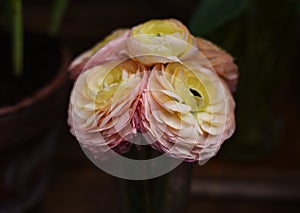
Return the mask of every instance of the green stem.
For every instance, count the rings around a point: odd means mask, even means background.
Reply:
[[[14,71],[16,77],[20,77],[22,75],[23,67],[23,32],[22,11],[22,0],[12,0],[11,2],[12,16],[13,29],[12,30],[13,37],[12,42],[12,49],[13,47],[12,54],[12,60]]]
[[[48,32],[51,35],[56,35],[59,28],[59,26],[61,22],[62,17],[68,4],[68,1],[70,0],[55,0],[55,2],[53,7],[52,18],[51,16]]]

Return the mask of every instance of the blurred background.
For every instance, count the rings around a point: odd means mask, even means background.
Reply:
[[[193,165],[192,178],[187,212],[193,213],[202,211],[217,212],[231,211],[238,212],[300,212],[300,139],[299,134],[300,104],[299,75],[300,59],[300,5],[298,0],[252,0],[248,1],[188,0],[183,1],[165,0],[113,0],[109,1],[87,0],[70,0],[59,31],[59,38],[72,52],[73,57],[90,47],[116,28],[127,28],[154,18],[177,18],[189,27],[192,33],[210,40],[233,55],[239,67],[240,76],[237,90],[235,94],[237,127],[235,135],[225,143],[218,155],[203,166]],[[115,184],[118,180],[97,168],[83,153],[77,141],[70,134],[66,123],[68,97],[65,97],[65,115],[61,120],[62,124],[59,131],[59,138],[56,143],[54,160],[50,176],[50,183],[43,197],[27,212],[105,212],[114,213],[118,212],[117,200],[121,199]],[[27,30],[44,31],[48,22],[52,0],[25,0],[24,5],[25,26]],[[70,81],[67,90],[71,89]]]

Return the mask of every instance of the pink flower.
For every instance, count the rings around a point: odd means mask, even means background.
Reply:
[[[191,70],[178,63],[170,63],[167,65],[159,64],[154,67],[150,75],[146,90],[142,96],[142,101],[143,105],[141,113],[142,117],[141,121],[146,133],[146,138],[150,143],[153,148],[164,152],[175,158],[181,158],[190,161],[205,161],[216,154],[224,140],[231,136],[235,129],[234,114],[234,102],[229,90],[222,80],[218,78],[213,71],[209,72],[205,67],[203,70]]]
[[[88,149],[95,154],[107,151],[112,148],[124,153],[131,144],[126,141],[135,135],[137,131],[136,119],[134,119],[137,106],[142,89],[147,79],[147,71],[145,66],[137,64],[131,61],[126,61],[119,64],[112,62],[107,62],[87,70],[79,75],[71,95],[69,111],[69,124],[71,127],[71,133],[75,136],[82,146]]]
[[[76,80],[71,96],[69,110],[69,123],[72,133],[83,146],[93,152],[96,156],[111,149],[121,153],[128,151],[131,145],[130,140],[135,138],[138,132],[142,132],[146,140],[152,147],[173,157],[191,161],[205,162],[217,153],[222,143],[232,135],[235,129],[234,109],[235,104],[230,91],[235,89],[238,77],[237,68],[229,54],[204,39],[193,37],[184,25],[178,21],[173,19],[153,20],[137,26],[129,30],[123,30],[115,31],[103,41],[90,50],[77,57],[70,66],[71,77]]]

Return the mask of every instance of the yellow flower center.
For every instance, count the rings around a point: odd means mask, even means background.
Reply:
[[[196,113],[201,111],[207,106],[208,102],[208,97],[207,92],[199,78],[197,78],[193,72],[182,65],[178,63],[169,63],[166,67],[165,72],[169,73],[171,77],[170,82],[173,86],[176,93],[176,94],[182,98],[181,102],[191,107],[191,112]]]
[[[95,68],[95,72],[91,72],[88,76],[86,81],[87,83],[86,90],[84,91],[85,95],[84,96],[92,98],[97,109],[103,109],[107,106],[111,105],[115,101],[129,94],[132,90],[140,81],[142,77],[141,71],[143,71],[142,67],[130,60],[128,60],[111,69],[108,73],[109,68],[105,66],[97,68]]]

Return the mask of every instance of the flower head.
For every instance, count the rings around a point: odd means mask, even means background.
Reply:
[[[126,151],[127,147],[124,144],[128,138],[132,137],[136,132],[136,126],[134,118],[134,114],[136,110],[138,99],[141,93],[141,88],[146,80],[147,73],[144,66],[135,63],[131,61],[126,61],[119,64],[115,62],[110,62],[91,68],[80,75],[77,80],[71,96],[69,114],[69,123],[71,127],[71,132],[76,136],[78,141],[85,147],[96,153],[103,152],[121,145],[125,148],[120,152]]]
[[[174,19],[166,19],[164,20],[151,20],[147,22],[132,28],[130,34],[130,38],[127,42],[127,46],[129,55],[134,58],[141,63],[151,66],[157,63],[165,63],[176,60],[178,61],[181,58],[191,49],[191,46],[197,46],[195,38],[191,35],[188,29],[180,22]]]
[[[146,131],[150,133],[148,139],[153,147],[169,154],[174,157],[185,159],[189,161],[204,160],[202,153],[209,152],[214,155],[224,140],[231,136],[235,128],[235,123],[232,116],[234,109],[234,103],[229,91],[224,83],[216,76],[214,72],[207,72],[206,67],[199,70],[190,69],[179,63],[170,63],[167,65],[159,64],[154,67],[150,75],[147,87],[147,92],[143,93],[142,99],[144,107],[142,112],[143,116],[142,123]]]

